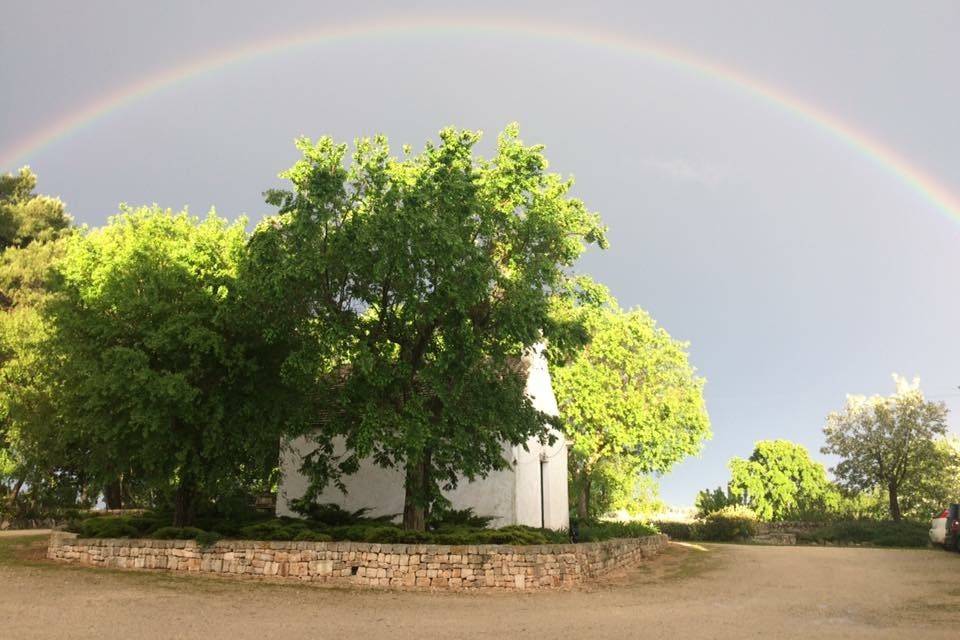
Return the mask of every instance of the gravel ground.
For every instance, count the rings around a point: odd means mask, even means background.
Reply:
[[[565,592],[468,594],[355,590],[156,573],[101,570],[51,564],[42,558],[44,539],[10,532],[0,535],[0,638],[13,640],[59,638],[136,639],[389,638],[492,638],[517,637],[562,639],[627,638],[867,638],[956,638],[960,621],[960,555],[937,550],[884,550],[880,549],[673,544],[660,558],[594,586]]]

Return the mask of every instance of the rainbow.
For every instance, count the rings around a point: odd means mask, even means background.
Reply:
[[[11,167],[47,147],[127,106],[166,88],[202,75],[258,58],[322,44],[329,45],[362,38],[404,36],[462,35],[466,36],[507,35],[579,45],[637,56],[727,85],[799,119],[828,134],[898,179],[945,216],[960,223],[960,200],[943,185],[874,137],[824,110],[789,93],[737,70],[670,46],[593,28],[554,25],[516,19],[494,20],[483,18],[424,18],[390,19],[334,25],[263,40],[211,54],[122,87],[62,117],[0,151],[0,167]]]

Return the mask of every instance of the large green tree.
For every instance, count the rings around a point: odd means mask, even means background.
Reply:
[[[881,488],[887,493],[889,516],[897,522],[902,518],[901,496],[906,488],[920,484],[924,474],[932,474],[943,462],[943,455],[936,444],[947,432],[946,418],[948,412],[944,403],[926,401],[917,380],[909,381],[894,374],[896,392],[889,396],[848,396],[845,409],[829,414],[824,429],[826,444],[821,451],[840,457],[840,461],[833,470],[839,481],[848,488],[861,491]]]
[[[703,379],[697,376],[689,361],[686,344],[675,340],[642,309],[623,311],[609,295],[600,295],[594,291],[591,302],[567,308],[563,313],[580,317],[586,329],[587,345],[551,372],[562,420],[571,448],[569,462],[579,518],[588,518],[598,510],[590,502],[596,496],[595,485],[609,481],[604,476],[611,469],[629,470],[632,475],[665,472],[682,459],[698,452],[711,431],[703,395]]]
[[[824,466],[810,458],[808,450],[801,445],[785,440],[765,440],[757,442],[750,458],[732,458],[728,465],[731,471],[730,492],[752,508],[761,520],[803,519],[824,514],[835,509],[839,501],[839,494],[829,481]]]
[[[421,154],[392,155],[385,137],[359,140],[348,163],[346,146],[328,139],[297,141],[304,158],[283,174],[294,189],[269,191],[267,201],[279,207],[279,215],[260,223],[251,242],[251,272],[263,279],[257,290],[274,294],[262,303],[267,335],[290,349],[286,374],[300,384],[314,385],[315,391],[304,395],[324,409],[310,428],[317,450],[303,464],[317,487],[357,468],[358,460],[369,457],[381,466],[402,468],[405,473],[404,527],[423,530],[430,507],[442,499],[441,490],[507,466],[502,445],[523,443],[532,436],[547,437],[546,419],[526,397],[523,356],[538,341],[548,339],[550,298],[565,285],[569,269],[588,243],[605,244],[604,227],[580,200],[570,197],[571,182],[549,172],[541,146],[523,145],[514,124],[499,137],[494,157],[482,160],[473,153],[481,134],[445,128],[438,144],[429,143]],[[347,451],[338,458],[331,443],[338,435]]]
[[[0,175],[0,492],[6,487],[5,508],[13,513],[24,486],[31,486],[30,502],[43,501],[45,489],[74,477],[63,466],[60,442],[48,441],[41,446],[30,446],[37,441],[26,437],[28,433],[47,431],[52,419],[50,388],[39,372],[35,346],[44,336],[46,328],[38,310],[50,294],[48,282],[51,270],[64,251],[65,239],[72,231],[72,221],[60,199],[35,194],[36,176],[26,167],[15,174]]]
[[[930,454],[930,462],[925,471],[908,477],[899,492],[901,510],[904,516],[919,520],[925,520],[944,509],[946,505],[956,502],[960,493],[960,440],[954,436],[934,437],[933,450]]]
[[[105,227],[71,239],[59,270],[61,282],[58,293],[45,307],[52,333],[43,346],[50,376],[56,379],[58,410],[64,437],[84,445],[84,471],[102,481],[127,476],[173,494],[175,526],[190,524],[200,499],[221,497],[252,477],[268,473],[264,452],[276,451],[285,397],[255,321],[242,307],[237,267],[248,241],[242,220],[231,225],[211,212],[204,220],[155,208],[125,209]]]

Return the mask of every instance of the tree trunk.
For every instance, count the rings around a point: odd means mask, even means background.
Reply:
[[[13,488],[8,500],[8,508],[12,509],[16,502],[24,483],[24,479],[18,478]]]
[[[180,482],[175,493],[174,515],[173,526],[178,527],[192,526],[195,518],[196,487],[192,477],[183,477]]]
[[[118,510],[123,508],[122,487],[119,479],[109,482],[103,489],[105,503],[108,510]]]
[[[430,454],[425,452],[421,460],[408,462],[406,470],[405,487],[405,497],[403,521],[404,529],[416,531],[425,531],[429,504],[431,495]]]
[[[589,509],[591,482],[588,473],[584,472],[582,476],[578,498],[577,510],[578,520],[585,521],[589,519]]]
[[[898,487],[892,484],[888,486],[889,498],[889,509],[890,515],[893,521],[897,522],[901,521],[901,512],[898,497]]]

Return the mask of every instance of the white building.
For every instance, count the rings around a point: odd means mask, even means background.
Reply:
[[[491,472],[487,477],[473,482],[461,481],[456,489],[444,494],[456,509],[472,508],[476,514],[495,518],[490,525],[495,527],[517,524],[555,529],[569,528],[567,465],[567,447],[562,434],[554,432],[557,439],[553,445],[542,446],[535,437],[528,441],[526,450],[521,446],[504,445],[504,457],[511,464],[508,469]],[[344,479],[346,494],[331,485],[318,498],[319,503],[336,503],[349,510],[369,508],[371,516],[404,513],[404,474],[402,469],[385,469],[368,460],[362,463],[359,472]],[[311,450],[309,440],[302,438],[294,441],[281,457],[282,476],[277,504],[277,515],[296,515],[290,508],[290,502],[304,495],[308,484],[307,478],[299,471],[303,455]],[[528,373],[526,391],[536,408],[550,415],[558,415],[557,406],[546,361],[540,348],[527,357]]]

